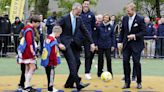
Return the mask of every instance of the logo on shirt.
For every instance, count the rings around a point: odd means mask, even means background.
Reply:
[[[108,26],[108,30],[111,30],[110,26],[109,28]]]
[[[53,22],[53,19],[50,19],[50,22]]]
[[[91,15],[88,15],[88,18],[91,18]]]

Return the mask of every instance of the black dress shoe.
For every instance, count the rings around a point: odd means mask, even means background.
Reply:
[[[90,83],[83,84],[85,83],[80,83],[77,87],[78,92],[79,91],[83,88],[84,88],[90,85]]]
[[[130,88],[130,84],[129,83],[125,83],[123,87],[121,88],[124,89]]]
[[[36,92],[38,91],[30,86],[28,88],[27,86],[24,90],[28,92]]]
[[[137,89],[142,89],[142,87],[141,83],[138,83],[137,85]]]
[[[77,88],[75,86],[66,84],[65,83],[64,88]]]

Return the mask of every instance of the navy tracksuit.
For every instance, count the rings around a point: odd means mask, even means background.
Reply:
[[[154,28],[152,23],[150,23],[146,25],[146,35],[144,36],[153,36],[157,33],[156,32],[155,28]],[[148,39],[147,37],[146,39]]]
[[[47,28],[47,33],[48,35],[52,33],[52,30],[53,28],[56,24],[56,18],[52,17],[48,17],[46,24]]]
[[[90,73],[92,62],[93,56],[94,58],[94,53],[90,52],[90,42],[89,44],[87,40],[86,42],[86,40],[82,34],[78,35],[83,39],[84,48],[85,56],[85,73]],[[94,30],[96,19],[95,20],[95,16],[89,9],[89,11],[85,13],[86,12],[82,12],[80,16],[81,16],[82,19],[84,24],[88,31],[91,36],[94,36],[92,35]]]
[[[107,69],[112,75],[112,71],[111,58],[111,47],[114,47],[115,41],[114,32],[111,25],[108,23],[106,26],[103,22],[101,25],[100,23],[100,28],[98,34],[99,34],[98,39],[98,70],[97,74],[99,78],[100,77],[102,72],[103,72],[103,68],[104,64],[103,54],[105,53],[105,54],[107,61]]]

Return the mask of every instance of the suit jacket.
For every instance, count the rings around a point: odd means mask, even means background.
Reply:
[[[145,19],[137,14],[136,15],[132,24],[131,31],[129,31],[129,26],[128,28],[129,24],[128,26],[129,17],[127,16],[124,17],[122,21],[122,26],[119,38],[119,42],[120,42],[122,43],[123,41],[123,49],[125,49],[127,45],[128,44],[133,46],[131,46],[134,50],[138,51],[142,51],[144,47],[144,35],[146,35],[146,26],[144,20]],[[127,36],[131,34],[135,34],[136,38],[136,40],[134,40],[128,41],[128,40]]]
[[[89,33],[84,25],[84,23],[82,21],[81,17],[77,17],[76,20],[76,25],[75,32],[73,35],[72,30],[71,18],[70,14],[68,14],[62,17],[61,18],[57,23],[57,24],[61,26],[63,31],[61,35],[60,34],[60,39],[61,43],[63,43],[66,47],[66,48],[72,43],[70,42],[74,42],[78,47],[81,47],[82,43],[82,41],[78,35],[77,35],[79,32],[80,30],[81,32],[87,39],[87,41],[90,41],[88,42],[93,43],[93,41],[90,35],[89,34]]]

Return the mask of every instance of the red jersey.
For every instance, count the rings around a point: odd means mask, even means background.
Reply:
[[[49,58],[49,62],[48,66],[56,66],[57,64],[57,59],[56,46],[55,45],[51,47],[51,50]],[[54,37],[50,36],[49,36],[46,38],[50,40],[50,42],[51,42],[55,40]]]
[[[27,44],[24,52],[22,55],[22,59],[34,59],[35,56],[33,55],[30,49],[30,45],[34,45],[33,40],[34,37],[31,36],[33,36],[32,31],[35,31],[34,30],[34,28],[32,26],[28,25],[24,27],[23,30],[26,30],[28,28],[32,28],[33,30],[27,32],[26,31],[25,38]],[[33,33],[34,33],[34,32],[33,32]]]

